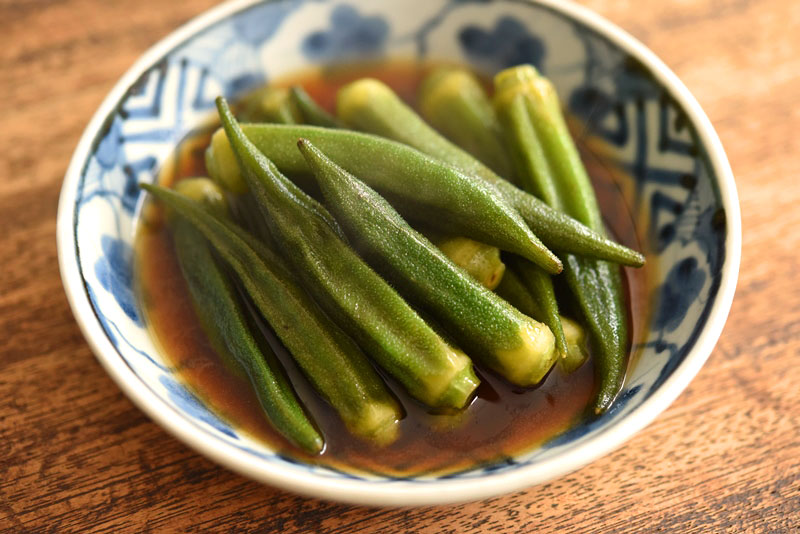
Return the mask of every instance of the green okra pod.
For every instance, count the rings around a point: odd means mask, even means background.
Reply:
[[[528,287],[512,267],[508,267],[502,280],[495,292],[523,313],[537,320],[545,322],[547,316],[539,303],[530,292]],[[575,321],[562,315],[559,322],[565,339],[566,351],[561,354],[557,361],[558,367],[566,374],[572,373],[585,363],[589,356],[587,348],[587,338],[585,330]]]
[[[303,123],[313,125],[332,128],[341,127],[341,123],[330,113],[324,109],[315,101],[311,97],[301,86],[294,86],[289,89],[289,96],[295,107],[299,110]]]
[[[382,444],[390,442],[397,437],[402,410],[361,350],[312,300],[283,265],[280,259],[235,225],[219,218],[195,202],[170,190],[147,184],[140,185],[190,223],[199,231],[236,274],[253,303],[292,355],[317,392],[333,407],[352,434]]]
[[[248,379],[266,416],[276,430],[294,444],[309,453],[319,453],[325,442],[305,411],[285,375],[277,358],[270,349],[257,341],[247,322],[247,312],[231,281],[217,263],[206,240],[201,233],[185,220],[179,217],[172,217],[170,223],[177,259],[188,286],[195,310],[213,345],[229,368],[234,366],[235,374],[244,374]],[[213,190],[208,180],[192,179],[179,182],[176,189],[195,198],[208,206],[208,192]]]
[[[508,154],[501,141],[501,129],[490,100],[478,79],[467,69],[449,66],[436,68],[424,78],[420,86],[418,103],[421,114],[425,120],[451,141],[475,157],[502,177],[511,178],[513,171]]]
[[[495,105],[519,156],[518,175],[526,174],[528,182],[551,207],[562,210],[598,233],[605,233],[605,227],[593,188],[562,114],[560,102],[552,84],[528,64],[501,71],[495,78]],[[626,370],[628,320],[625,308],[619,267],[606,262],[583,258],[568,254],[565,258],[565,279],[582,312],[596,348],[594,358],[597,391],[591,407],[596,415],[605,412],[613,402],[622,386]]]
[[[539,242],[524,223],[491,186],[471,179],[451,166],[423,154],[408,146],[375,136],[342,130],[307,126],[289,126],[266,124],[252,125],[244,124],[241,129],[260,151],[280,169],[292,173],[308,173],[308,165],[297,150],[296,140],[301,137],[309,139],[335,162],[354,174],[361,176],[407,216],[426,216],[432,212],[439,230],[450,230],[519,254],[530,259],[551,273],[561,272],[560,260]],[[209,170],[216,179],[236,190],[246,189],[238,165],[231,165],[232,150],[224,131],[219,130],[213,137],[206,155]]]
[[[396,378],[415,398],[435,408],[463,408],[471,398],[478,383],[469,358],[460,351],[451,347],[374,271],[335,233],[325,219],[303,199],[289,181],[248,139],[233,117],[224,99],[218,97],[217,105],[222,123],[249,189],[256,198],[263,215],[288,262],[297,270],[307,289],[330,316],[340,322],[389,374]]]
[[[415,303],[433,315],[458,342],[471,348],[471,352],[483,363],[516,385],[533,386],[545,376],[556,360],[553,336],[546,326],[524,315],[474,280],[420,233],[412,229],[387,201],[361,181],[331,161],[307,140],[301,139],[298,144],[320,186],[326,202],[348,236],[374,267]]]
[[[379,135],[404,143],[459,169],[471,177],[480,179],[495,186],[508,203],[513,206],[535,234],[547,245],[558,251],[598,258],[633,266],[641,266],[644,262],[643,255],[605,238],[604,233],[580,224],[567,215],[552,208],[532,195],[521,190],[499,176],[474,157],[443,137],[427,124],[386,85],[374,79],[361,79],[342,88],[337,96],[337,114],[347,125],[363,131]]]

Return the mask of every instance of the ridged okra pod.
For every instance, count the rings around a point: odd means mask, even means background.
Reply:
[[[598,233],[605,233],[603,220],[593,188],[562,114],[560,102],[552,84],[528,64],[501,71],[495,78],[495,105],[518,154],[519,174],[526,174],[528,183],[553,207],[562,210]],[[565,255],[565,278],[582,312],[596,348],[594,356],[597,391],[591,407],[596,415],[605,412],[616,397],[623,384],[627,358],[627,320],[619,267],[606,262]]]
[[[296,140],[302,137],[310,140],[335,162],[353,174],[365,177],[368,183],[405,215],[424,217],[439,230],[465,235],[527,257],[551,273],[561,272],[560,260],[540,243],[512,208],[487,184],[471,179],[453,167],[400,143],[376,136],[343,130],[308,126],[290,126],[270,124],[245,124],[240,127],[249,140],[277,167],[288,173],[308,173],[308,166],[296,148]],[[214,134],[206,154],[207,166],[214,178],[233,190],[247,190],[240,169],[235,165],[232,150],[224,131],[220,130]]]
[[[177,259],[190,293],[194,308],[204,330],[227,367],[234,369],[234,374],[246,376],[267,418],[275,429],[295,445],[312,454],[320,452],[325,441],[305,411],[285,375],[278,359],[265,343],[259,343],[247,320],[247,311],[233,284],[215,259],[208,243],[201,233],[180,216],[170,216],[169,222]],[[221,192],[207,179],[188,179],[178,183],[176,189],[212,209],[221,209]]]
[[[224,99],[218,98],[217,105],[221,120],[250,191],[254,195],[275,239],[292,267],[298,272],[307,289],[332,318],[338,321],[381,366],[401,383],[412,396],[434,408],[461,409],[470,400],[478,383],[469,358],[462,352],[450,346],[374,271],[338,236],[316,210],[309,209],[308,202],[297,196],[301,194],[249,140],[234,119]]]
[[[142,184],[145,189],[167,205],[202,233],[211,245],[236,274],[254,305],[289,351],[314,388],[337,412],[347,427],[354,435],[382,444],[389,443],[397,437],[402,410],[366,357],[357,346],[311,299],[277,257],[241,229],[229,222],[218,218],[195,202],[173,191],[152,185]]]
[[[423,117],[444,136],[479,160],[502,177],[511,178],[513,174],[513,169],[507,152],[502,142],[500,126],[491,103],[483,87],[474,74],[466,69],[446,66],[436,68],[423,79],[419,91],[418,106]]]
[[[306,140],[300,140],[298,144],[320,186],[328,206],[351,240],[373,267],[395,285],[401,293],[428,312],[462,345],[470,347],[470,353],[486,365],[516,385],[531,386],[539,382],[554,364],[556,357],[553,336],[546,326],[524,315],[475,281],[421,234],[410,227],[389,203],[360,180],[335,164]]]
[[[386,85],[374,79],[361,79],[342,88],[337,96],[337,112],[341,120],[350,126],[363,131],[379,135],[404,143],[459,169],[474,180],[479,179],[493,185],[526,222],[535,235],[547,245],[555,250],[617,262],[626,265],[641,266],[645,260],[641,254],[608,239],[603,234],[576,223],[571,217],[552,208],[534,196],[521,190],[496,174],[492,170],[468,153],[441,136],[407,105]]]

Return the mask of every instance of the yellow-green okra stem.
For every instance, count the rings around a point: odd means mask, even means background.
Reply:
[[[560,318],[553,282],[549,275],[534,265],[521,258],[512,257],[505,259],[512,265],[514,270],[538,304],[541,311],[541,320],[550,328],[554,335],[557,349],[562,357],[567,354],[568,348]]]
[[[435,128],[447,138],[482,162],[501,176],[510,179],[514,173],[507,153],[502,143],[500,126],[490,101],[483,87],[474,74],[463,68],[447,66],[436,68],[424,78],[420,86],[418,102],[421,115]]]
[[[494,290],[502,280],[506,267],[501,259],[499,250],[495,247],[464,237],[442,237],[426,235],[450,260],[463,269],[474,279],[489,290]]]
[[[356,345],[310,298],[276,256],[235,225],[219,218],[195,202],[173,191],[143,183],[141,186],[190,223],[199,231],[236,274],[253,303],[286,347],[314,388],[337,412],[351,433],[382,445],[393,441],[398,435],[398,424],[403,415],[400,407],[366,357]]]
[[[580,221],[597,233],[605,234],[605,228],[595,193],[563,116],[559,100],[553,85],[530,65],[523,65],[500,72],[495,79],[495,105],[501,118],[505,117],[509,135],[514,137],[521,151],[528,150],[536,156],[529,159],[531,165],[518,168],[518,173],[527,173],[532,186],[538,188],[548,203]],[[595,414],[601,414],[609,408],[622,387],[626,370],[628,318],[625,308],[619,267],[606,262],[582,258],[569,254],[564,256],[566,281],[581,310],[595,345],[594,360],[597,390],[590,406]]]
[[[521,386],[535,385],[546,375],[556,358],[553,336],[547,327],[522,314],[470,277],[421,234],[410,227],[385,199],[361,181],[334,163],[309,142],[301,139],[298,145],[318,182],[328,206],[351,240],[374,268],[388,279],[405,296],[431,314],[462,345],[469,346],[471,354],[511,382]]]
[[[340,323],[379,364],[405,387],[411,395],[432,407],[461,409],[468,402],[479,382],[473,371],[470,359],[461,351],[449,346],[412,308],[335,233],[327,222],[316,210],[310,209],[302,195],[246,137],[232,115],[224,99],[219,98],[217,104],[223,126],[239,163],[242,173],[287,261],[297,271],[307,289],[332,318]]]
[[[562,316],[561,321],[562,326],[567,344],[567,351],[565,355],[558,360],[558,365],[562,372],[569,374],[575,371],[583,365],[589,359],[589,354],[587,346],[588,342],[587,334],[584,328],[577,322],[569,318]]]
[[[561,371],[567,374],[572,373],[585,363],[589,356],[587,348],[587,338],[585,330],[575,321],[562,315],[560,321],[566,345],[566,352],[562,353],[557,361],[557,365]],[[543,321],[546,317],[540,305],[530,292],[527,286],[523,283],[522,279],[513,268],[509,267],[495,292],[523,313],[537,320]]]

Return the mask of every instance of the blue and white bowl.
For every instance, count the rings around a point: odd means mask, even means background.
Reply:
[[[570,472],[613,450],[650,422],[673,401],[700,369],[719,337],[732,302],[740,259],[740,214],[734,180],[720,141],[697,102],[672,72],[641,43],[586,9],[553,0],[530,2],[519,0],[300,0],[266,1],[241,0],[227,3],[195,19],[150,49],[119,81],[90,122],[73,156],[61,192],[58,220],[59,259],[64,285],[76,318],[96,356],[127,395],[154,420],[196,450],[249,477],[302,494],[360,504],[383,505],[419,505],[479,499],[536,484]],[[285,73],[336,62],[394,57],[449,60],[470,65],[488,74],[525,61],[536,65],[553,80],[569,109],[609,144],[608,163],[625,169],[633,178],[635,220],[645,220],[644,234],[658,280],[648,300],[650,323],[637,361],[614,408],[597,420],[579,426],[543,446],[497,465],[439,477],[360,476],[303,464],[278,455],[210,412],[178,379],[149,336],[132,289],[132,245],[141,195],[136,183],[153,179],[178,142],[210,116],[216,95],[231,97]]]

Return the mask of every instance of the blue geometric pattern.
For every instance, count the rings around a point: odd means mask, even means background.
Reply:
[[[438,479],[474,478],[509,471],[544,460],[593,438],[646,401],[684,360],[704,326],[719,289],[725,250],[725,216],[707,157],[687,116],[645,67],[603,37],[549,8],[512,0],[433,0],[383,3],[366,0],[289,0],[255,4],[208,26],[164,55],[133,83],[97,134],[79,182],[74,222],[77,253],[85,287],[100,323],[128,366],[163,401],[208,434],[265,461],[332,478],[432,482]],[[209,411],[178,381],[151,341],[134,298],[131,249],[141,196],[136,183],[153,181],[178,141],[207,124],[217,94],[233,97],[276,76],[319,64],[365,57],[409,55],[467,63],[489,74],[517,62],[533,62],[553,80],[568,109],[585,123],[588,132],[603,139],[610,148],[607,164],[624,169],[633,179],[635,219],[646,227],[645,246],[653,252],[659,282],[650,297],[652,324],[640,348],[640,357],[615,407],[600,418],[574,428],[537,449],[491,465],[441,477],[436,475],[408,478],[356,475],[304,464],[275,454],[260,443],[243,435]]]

